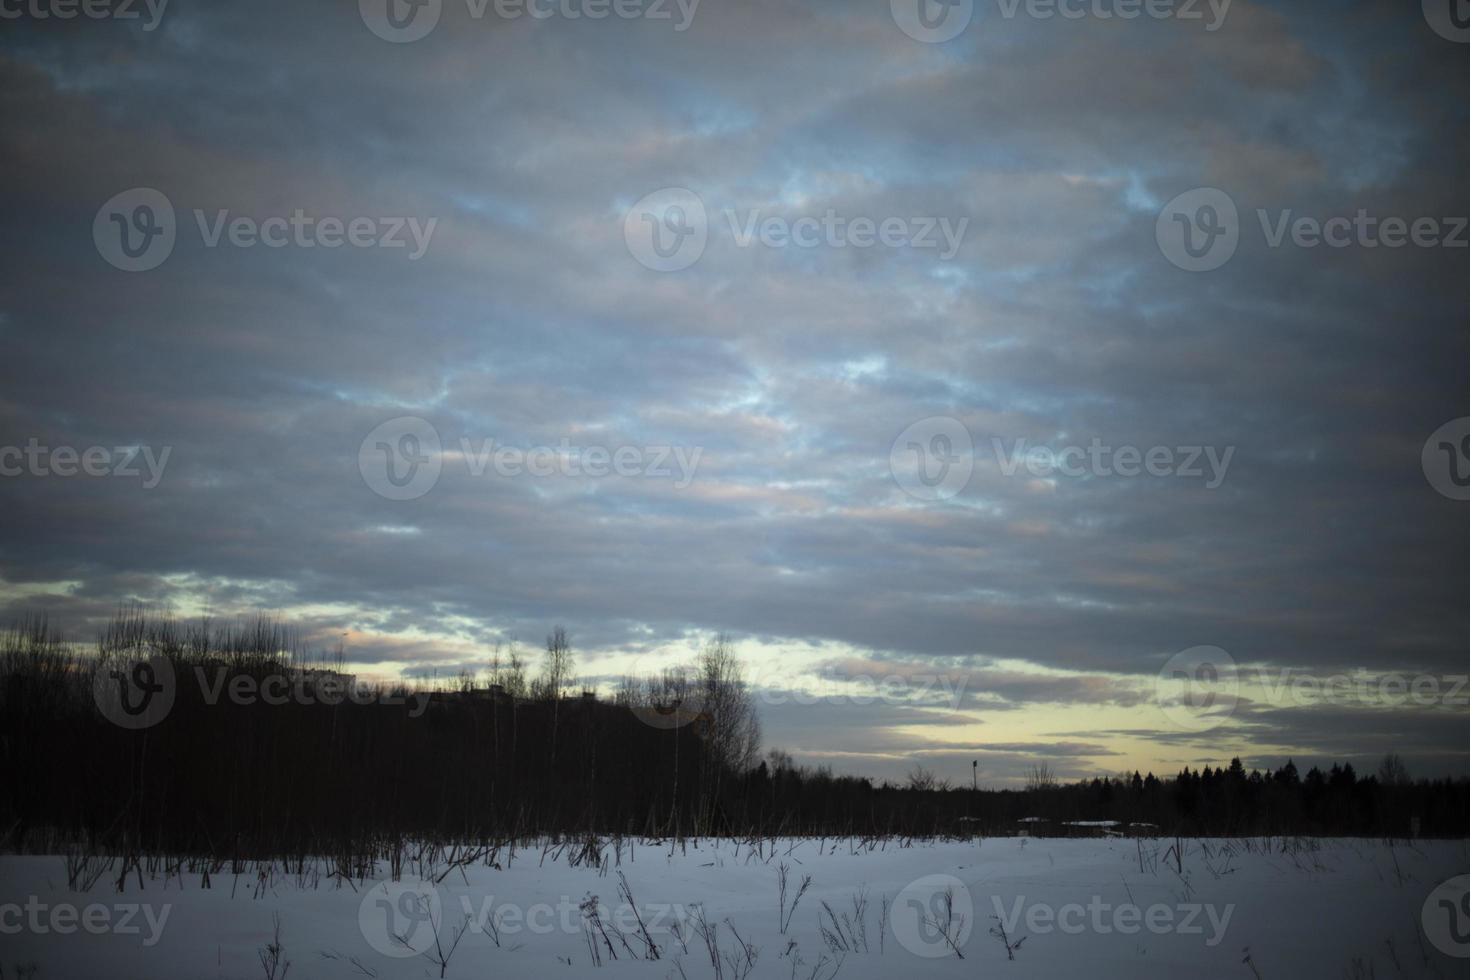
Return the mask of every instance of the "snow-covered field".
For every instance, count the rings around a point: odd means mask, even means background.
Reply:
[[[275,928],[291,978],[541,977],[750,978],[1063,977],[1191,977],[1264,978],[1470,976],[1470,877],[1442,884],[1470,871],[1470,843],[1463,841],[1275,840],[1186,841],[1180,874],[1170,840],[1018,838],[959,842],[767,841],[757,845],[711,840],[608,846],[601,866],[570,863],[567,850],[522,849],[459,867],[436,863],[437,886],[406,872],[401,881],[345,882],[326,873],[216,874],[206,889],[199,875],[130,874],[124,892],[116,891],[116,867],[84,892],[70,892],[63,857],[0,857],[0,966],[4,977],[95,978],[267,978]],[[787,895],[780,901],[781,865],[786,865]],[[718,971],[704,934],[717,944]]]

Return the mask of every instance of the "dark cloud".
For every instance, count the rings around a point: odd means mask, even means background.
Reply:
[[[41,609],[82,638],[120,601],[291,611],[323,647],[350,630],[361,662],[453,670],[499,639],[535,644],[554,621],[567,624],[590,660],[728,630],[758,645],[827,644],[849,665],[964,674],[967,711],[1016,711],[1022,705],[1135,706],[1174,651],[1211,643],[1246,661],[1319,669],[1451,670],[1464,663],[1466,510],[1432,491],[1419,468],[1423,440],[1446,420],[1470,414],[1465,250],[1269,247],[1254,213],[1465,215],[1464,51],[1430,32],[1415,9],[1369,1],[1320,12],[1237,0],[1217,32],[1173,22],[1003,20],[988,10],[951,45],[919,45],[894,28],[885,5],[705,1],[687,32],[662,22],[471,19],[455,1],[429,38],[396,46],[371,35],[351,5],[175,3],[154,32],[123,23],[8,23],[0,50],[5,268],[0,277],[0,445],[171,447],[163,481],[25,476],[0,478],[0,612]],[[404,414],[429,419],[452,452],[471,444],[700,447],[695,479],[476,477],[455,457],[428,496],[396,502],[373,493],[358,471],[359,444],[379,423]],[[741,248],[725,225],[724,209],[775,214],[968,218],[968,231],[953,261],[915,250]],[[409,216],[438,222],[423,258],[376,248],[205,248],[193,210],[213,215]],[[1005,476],[991,443],[1063,446],[1235,446],[1225,479]],[[1160,204],[1201,184],[1225,188],[1241,209],[1243,242],[1230,264],[1210,274],[1184,273],[1162,258],[1153,236]],[[711,244],[695,266],[663,276],[637,265],[622,241],[626,208],[668,184],[694,188],[710,209]],[[889,447],[910,423],[937,414],[961,419],[976,440],[975,476],[955,499],[923,504],[904,495],[889,473]],[[136,185],[161,189],[179,212],[179,239],[167,263],[146,274],[112,269],[92,246],[91,223],[102,201]],[[1447,723],[1404,714],[1361,732],[1317,713],[1285,712],[1249,730],[1262,751],[1368,752],[1408,731],[1426,764],[1444,762],[1457,743]],[[925,745],[879,726],[860,751],[900,757]]]

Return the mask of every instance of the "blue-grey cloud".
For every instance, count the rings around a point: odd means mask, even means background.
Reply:
[[[987,4],[956,41],[925,46],[896,29],[886,4],[704,2],[685,32],[664,21],[473,18],[452,0],[422,41],[390,45],[369,31],[352,5],[176,3],[155,30],[111,22],[8,22],[0,50],[5,265],[0,283],[0,446],[170,447],[163,480],[22,475],[0,479],[0,602],[8,613],[40,608],[82,638],[120,601],[208,603],[223,611],[293,608],[321,643],[357,629],[361,661],[453,668],[500,639],[535,644],[554,621],[566,623],[589,659],[728,630],[757,644],[831,644],[842,657],[970,671],[992,711],[1036,702],[1128,706],[1175,650],[1211,643],[1246,661],[1320,669],[1449,670],[1464,662],[1466,506],[1436,494],[1419,469],[1423,441],[1446,420],[1468,415],[1465,249],[1271,248],[1254,214],[1451,216],[1468,211],[1460,165],[1469,147],[1462,49],[1430,32],[1415,8],[1363,1],[1320,12],[1237,0],[1218,31],[1174,21],[1008,20]],[[920,248],[742,247],[724,212],[744,216],[928,217],[969,223],[953,259]],[[702,453],[694,477],[477,477],[456,454],[470,446],[680,447]],[[435,219],[427,249],[207,246],[194,211],[206,216]],[[992,446],[1235,447],[1225,478],[1007,475]],[[1162,203],[1199,185],[1224,188],[1241,209],[1241,247],[1223,269],[1187,274],[1161,256],[1153,230]],[[709,247],[690,269],[661,275],[638,264],[622,237],[628,207],[667,185],[696,191],[710,212]],[[157,270],[128,274],[103,261],[90,232],[100,204],[133,186],[159,189],[179,215],[175,249]],[[958,418],[975,439],[975,473],[954,498],[923,502],[905,495],[888,468],[895,436],[931,415]],[[426,418],[451,454],[434,489],[413,501],[384,500],[359,473],[359,444],[386,419]],[[1311,720],[1289,728],[1294,745],[1355,752],[1350,730],[1322,743]],[[899,756],[923,745],[889,733],[864,744]],[[1000,659],[1082,673],[1018,677]],[[1423,753],[1454,742],[1439,726],[1424,736]]]

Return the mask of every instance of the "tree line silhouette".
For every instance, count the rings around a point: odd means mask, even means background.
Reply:
[[[340,664],[304,655],[289,630],[272,621],[187,626],[134,609],[119,612],[90,652],[66,643],[41,619],[0,634],[0,837],[0,849],[206,855],[219,860],[334,856],[349,869],[413,840],[496,842],[545,835],[947,835],[1098,832],[1097,821],[1115,821],[1113,832],[1202,835],[1313,834],[1463,836],[1470,830],[1470,781],[1412,781],[1395,760],[1363,779],[1348,764],[1299,774],[1291,762],[1273,773],[1246,772],[1240,761],[1162,779],[1138,774],[1061,785],[1040,766],[1024,790],[951,789],[918,769],[904,786],[799,766],[778,749],[762,757],[755,705],[727,641],[717,639],[683,671],[626,680],[611,701],[572,688],[572,648],[564,630],[552,631],[539,672],[515,655],[495,658],[481,687],[467,674],[448,686],[355,686],[355,697],[342,697]],[[114,682],[126,687],[131,667],[145,658],[173,680],[170,706],[154,723],[128,728],[107,711]],[[292,678],[292,694],[269,699],[265,693],[282,677]]]

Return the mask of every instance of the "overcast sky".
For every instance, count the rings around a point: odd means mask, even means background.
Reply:
[[[1248,767],[1404,755],[1415,774],[1467,773],[1470,520],[1470,419],[1467,40],[1436,3],[1071,3],[1066,18],[1028,1],[538,0],[535,10],[463,0],[134,4],[129,17],[57,19],[55,0],[7,1],[0,31],[0,235],[0,470],[0,616],[43,611],[72,638],[87,641],[119,602],[140,601],[182,616],[276,613],[371,676],[450,674],[512,639],[533,653],[554,623],[566,625],[588,684],[686,659],[715,632],[729,632],[762,694],[766,743],[847,772],[894,778],[919,759],[957,781],[1007,785],[1040,760],[1067,777],[1245,760]],[[1177,665],[1223,667],[1231,683],[1212,700],[1168,679]],[[1355,678],[1315,696],[1292,679]]]

